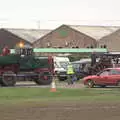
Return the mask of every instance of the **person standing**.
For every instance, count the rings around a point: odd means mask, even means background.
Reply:
[[[74,73],[75,75],[74,69],[72,65],[73,64],[69,64],[67,67],[67,77],[68,75],[67,81],[68,85],[73,84],[74,80],[73,81],[74,77]]]
[[[10,54],[10,49],[7,47],[9,46],[5,46],[2,51],[2,55],[5,56]]]

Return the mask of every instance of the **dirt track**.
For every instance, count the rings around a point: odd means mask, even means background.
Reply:
[[[120,103],[77,103],[73,102],[75,103],[52,103],[46,104],[34,103],[30,103],[26,105],[26,104],[10,106],[5,106],[1,105],[0,110],[0,119],[3,120],[120,120]]]

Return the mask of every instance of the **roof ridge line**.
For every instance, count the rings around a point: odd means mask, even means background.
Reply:
[[[71,24],[73,25],[67,24],[64,25],[71,26],[76,26],[77,28],[77,26],[90,27],[115,27],[120,28],[120,26],[116,26],[110,25],[112,26],[108,25],[104,26],[106,25],[75,25]]]

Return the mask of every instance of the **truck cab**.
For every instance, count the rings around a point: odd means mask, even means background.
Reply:
[[[69,65],[70,61],[68,57],[63,57],[55,56],[53,57],[54,63],[54,69],[55,73],[60,81],[62,80],[66,80],[67,78],[67,74],[66,74],[68,63]]]

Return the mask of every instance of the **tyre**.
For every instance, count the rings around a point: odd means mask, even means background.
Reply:
[[[52,80],[52,78],[53,78],[51,73],[49,72],[44,72],[37,75],[39,76],[35,79],[34,80],[36,84],[41,85],[47,85],[51,84]]]
[[[2,76],[1,83],[2,86],[14,86],[16,83],[16,74],[15,73],[11,71],[6,71],[8,72],[4,72]]]
[[[93,80],[88,80],[87,83],[87,87],[89,88],[93,88],[94,87],[94,83]]]

